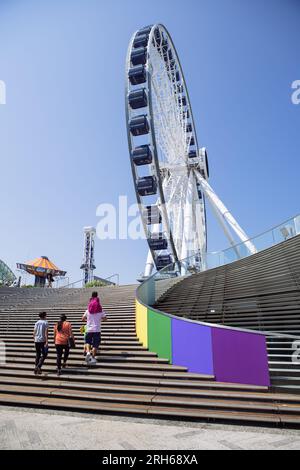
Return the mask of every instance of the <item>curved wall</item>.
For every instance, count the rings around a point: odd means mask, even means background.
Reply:
[[[157,353],[159,357],[166,358],[173,364],[187,367],[189,372],[214,376],[216,381],[269,387],[270,383],[266,342],[265,336],[259,333],[197,322],[175,317],[146,306],[142,301],[136,299],[136,330],[139,340],[151,351]]]
[[[227,260],[225,249],[223,264],[203,272],[181,277],[181,267],[171,266],[144,282],[137,290],[137,334],[145,346],[162,357],[168,358],[173,364],[186,366],[192,372],[214,375],[218,381],[241,383],[259,385],[270,385],[270,374],[273,386],[288,390],[300,389],[300,371],[299,362],[295,362],[295,345],[300,336],[300,215],[254,239],[258,252],[250,256],[246,255],[238,260]],[[243,246],[236,247],[242,252]]]

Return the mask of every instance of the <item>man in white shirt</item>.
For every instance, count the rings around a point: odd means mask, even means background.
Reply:
[[[86,351],[87,349],[86,361],[87,363],[96,364],[97,362],[96,357],[101,341],[101,325],[102,321],[106,321],[107,317],[104,312],[96,313],[91,313],[87,310],[83,316],[81,320],[87,324],[85,337]]]
[[[35,344],[36,354],[34,374],[38,375],[42,374],[42,367],[46,358],[48,354],[48,329],[47,312],[39,312],[39,320],[35,324],[33,334]]]

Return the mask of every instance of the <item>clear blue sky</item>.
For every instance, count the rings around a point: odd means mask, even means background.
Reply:
[[[7,88],[7,104],[0,106],[1,195],[0,200],[1,229],[0,234],[0,257],[11,266],[41,255],[48,255],[60,267],[67,270],[74,282],[82,276],[79,269],[82,257],[82,226],[97,224],[96,206],[104,201],[116,204],[119,195],[128,195],[130,201],[135,202],[128,156],[124,112],[124,63],[128,42],[133,32],[140,27],[156,22],[164,23],[172,35],[184,69],[190,94],[201,146],[208,147],[212,185],[251,237],[300,212],[299,158],[300,154],[300,107],[291,104],[291,83],[300,77],[299,45],[300,41],[300,2],[296,0],[154,0],[143,2],[124,0],[0,0],[0,79],[5,81]],[[119,272],[122,283],[134,281],[143,268],[147,249],[144,241],[96,241],[97,274],[104,276]],[[209,215],[209,250],[224,249],[227,244],[219,228]]]

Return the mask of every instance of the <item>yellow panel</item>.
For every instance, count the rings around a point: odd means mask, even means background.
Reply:
[[[145,306],[141,305],[136,299],[136,333],[138,337],[138,338],[142,343],[144,347],[148,347],[148,310]]]

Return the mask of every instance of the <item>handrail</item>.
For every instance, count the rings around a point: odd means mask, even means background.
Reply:
[[[80,280],[70,283],[64,286],[59,287],[58,289],[62,289],[69,288],[71,286],[73,286],[77,284],[85,282],[84,281],[84,279],[80,279]]]
[[[120,277],[119,273],[115,273],[117,274],[114,274],[104,279],[104,280],[108,281],[115,277],[117,278],[117,285],[119,285]]]
[[[241,249],[246,247],[246,243],[250,241],[256,246],[257,252],[267,249],[300,234],[300,214],[292,218],[288,219],[284,222],[275,226],[271,229],[251,238],[245,242],[237,244],[226,249],[205,254],[204,259],[200,266],[199,255],[193,255],[178,262],[172,262],[160,271],[155,273],[147,279],[142,284],[147,283],[151,278],[159,279],[167,277],[171,278],[178,277],[182,277],[189,274],[189,272],[195,273],[204,271],[228,264],[238,260],[253,255],[249,251]],[[212,263],[211,259],[217,259],[218,257],[219,263]],[[233,259],[229,256],[233,254]],[[202,269],[204,265],[206,269]],[[262,240],[265,243],[261,244]],[[264,240],[261,239],[265,236]],[[239,252],[239,258],[237,255]]]
[[[59,287],[59,289],[68,288],[71,286],[73,286],[80,283],[84,284],[84,279],[80,279],[80,280],[70,283],[64,286]],[[119,285],[119,277],[120,277],[118,273],[117,273],[103,279],[104,281],[108,281],[114,277],[117,277],[117,285]]]

